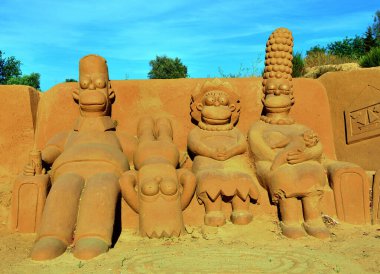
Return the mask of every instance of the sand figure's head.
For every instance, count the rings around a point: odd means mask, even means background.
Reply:
[[[240,100],[238,95],[228,82],[223,82],[219,79],[215,79],[212,81],[207,81],[201,86],[197,88],[195,94],[191,98],[191,115],[193,119],[199,123],[214,126],[223,125],[236,124],[238,120],[240,112]]]
[[[74,91],[73,94],[74,100],[80,105],[80,112],[82,116],[91,117],[103,116],[110,115],[111,107],[115,97],[115,94],[111,86],[108,73],[108,68],[106,60],[102,57],[98,55],[87,55],[80,60],[79,65],[79,89]]]
[[[266,49],[265,68],[263,78],[263,88],[264,96],[263,103],[267,112],[280,112],[289,111],[291,107],[294,103],[292,77],[292,61],[293,57],[292,55],[293,39],[292,34],[287,28],[277,28],[270,36],[266,45]]]

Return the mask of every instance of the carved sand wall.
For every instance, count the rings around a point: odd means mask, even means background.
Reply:
[[[24,164],[28,159],[28,152],[33,148],[34,133],[37,109],[40,93],[31,87],[15,85],[16,86],[0,86],[1,107],[0,130],[0,224],[6,224],[8,219],[11,201],[11,194],[13,182],[17,174],[21,172]]]
[[[380,166],[380,68],[372,68],[352,71],[326,73],[318,79],[325,86],[330,105],[332,125],[334,132],[334,141],[338,160],[353,162],[361,166],[366,170],[376,171]]]

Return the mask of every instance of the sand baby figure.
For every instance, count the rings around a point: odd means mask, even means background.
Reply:
[[[225,224],[225,216],[222,210],[222,202],[227,200],[231,202],[232,208],[231,221],[235,224],[249,224],[253,217],[249,209],[251,200],[257,200],[259,196],[258,189],[253,178],[250,174],[246,155],[244,155],[247,149],[246,138],[235,126],[239,118],[240,110],[240,99],[229,83],[214,79],[203,84],[192,97],[191,104],[191,115],[197,126],[188,134],[188,148],[194,157],[192,169],[197,179],[197,196],[199,200],[205,207],[204,224],[212,226],[221,226]]]
[[[296,238],[305,235],[305,231],[310,235],[320,238],[329,237],[329,233],[322,220],[319,205],[323,193],[323,189],[327,182],[326,172],[321,162],[323,150],[317,135],[310,129],[303,125],[295,123],[289,115],[289,111],[294,103],[291,74],[292,70],[292,51],[293,39],[290,31],[280,27],[270,37],[267,44],[266,65],[263,83],[264,96],[263,100],[264,108],[260,121],[254,123],[251,127],[248,134],[248,140],[255,162],[256,170],[260,183],[267,188],[274,203],[278,204],[281,217],[281,227],[284,235],[291,238]],[[300,199],[302,206],[303,218],[299,217],[300,207]]]
[[[136,169],[125,172],[120,179],[120,183],[122,194],[124,199],[139,216],[139,229],[140,235],[155,238],[178,236],[184,233],[184,226],[182,212],[189,204],[195,192],[196,180],[194,174],[188,170],[183,168],[178,168],[179,162],[179,150],[173,142],[173,132],[170,120],[166,118],[159,118],[155,120],[150,117],[144,117],[139,122],[137,136],[138,134],[139,143],[134,156],[134,165]]]
[[[115,94],[111,86],[108,76],[108,68],[105,59],[97,55],[89,55],[82,58],[79,63],[79,90],[74,91],[73,96],[80,109],[80,115],[72,131],[58,134],[50,140],[42,152],[42,162],[51,167],[50,174],[52,186],[45,205],[37,238],[31,253],[31,259],[36,260],[45,260],[52,259],[64,253],[68,245],[74,245],[73,254],[80,259],[90,259],[108,250],[110,246],[114,223],[115,209],[120,190],[118,180],[122,173],[130,169],[127,154],[131,157],[137,142],[132,136],[116,132],[113,121],[110,116],[111,112],[111,105],[115,98]],[[34,166],[27,165],[24,170],[25,174],[34,175]]]

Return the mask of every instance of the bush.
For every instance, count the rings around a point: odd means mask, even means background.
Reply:
[[[295,53],[293,55],[292,65],[293,63],[292,77],[301,77],[304,75],[305,71],[305,63],[303,57],[302,59],[302,54],[299,52]]]
[[[365,55],[360,59],[359,63],[361,67],[373,67],[380,66],[380,47],[376,47],[374,48],[373,48]]]
[[[358,59],[366,53],[365,48],[364,42],[363,38],[359,36],[355,36],[355,38],[349,38],[347,37],[341,41],[336,41],[328,44],[326,48],[328,53],[334,55],[342,57],[348,57],[354,59]]]
[[[357,60],[351,57],[344,56],[340,56],[329,54],[327,54],[323,52],[313,52],[309,54],[308,54],[305,59],[305,66],[307,67],[311,67],[327,65],[331,64],[334,65],[348,63],[357,62]]]
[[[40,74],[38,73],[31,73],[30,75],[26,75],[15,77],[10,78],[7,82],[7,85],[25,85],[33,87],[36,89],[40,89]]]
[[[149,71],[148,76],[151,79],[168,79],[183,78],[187,78],[188,76],[187,72],[187,68],[186,66],[182,64],[181,60],[177,57],[173,59],[166,56],[156,56],[156,59],[149,62],[149,64],[151,67],[150,73]]]

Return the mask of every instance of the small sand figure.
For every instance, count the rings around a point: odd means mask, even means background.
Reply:
[[[204,219],[205,225],[216,226],[221,226],[225,224],[225,217],[222,211],[222,198],[231,200],[232,208],[231,221],[235,224],[249,224],[253,217],[248,208],[252,200],[257,200],[259,196],[258,189],[250,173],[247,158],[244,154],[247,147],[246,138],[235,126],[238,120],[240,112],[240,100],[229,83],[216,79],[211,82],[207,80],[192,98],[191,105],[191,117],[199,124],[188,135],[188,150],[194,154],[193,170],[197,178],[197,195],[200,202],[204,204],[206,213]]]
[[[140,235],[152,238],[179,236],[184,233],[184,226],[182,212],[189,204],[194,194],[195,190],[196,182],[194,174],[185,168],[176,169],[179,163],[179,153],[177,148],[173,142],[173,135],[172,126],[170,120],[166,118],[161,118],[154,120],[150,117],[145,117],[140,120],[138,126],[138,135],[139,143],[134,158],[134,163],[136,170],[127,171],[120,179],[120,183],[123,197],[133,210],[139,214],[139,227]]]

